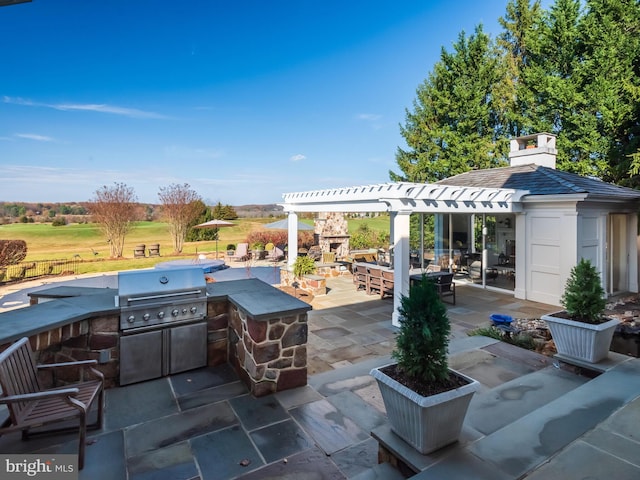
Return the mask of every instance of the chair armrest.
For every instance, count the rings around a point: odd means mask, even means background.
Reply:
[[[37,365],[37,369],[41,369],[56,368],[72,366],[80,366],[97,365],[98,362],[95,360],[85,360],[81,361],[65,362],[59,363],[47,364],[43,364]]]
[[[83,371],[87,370],[90,372],[102,382],[104,383],[104,375],[98,370],[92,367],[99,363],[95,360],[84,360],[80,361],[66,362],[50,364],[45,364],[37,365],[37,369],[42,370],[61,368],[70,367],[84,367]],[[82,380],[82,376],[80,379]]]
[[[64,388],[62,389],[58,389],[32,393],[0,397],[0,404],[33,401],[55,397],[63,397],[76,396],[79,392],[79,388]]]

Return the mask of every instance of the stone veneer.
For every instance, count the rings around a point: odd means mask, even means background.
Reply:
[[[230,305],[228,359],[253,394],[258,397],[284,390],[306,385],[307,381],[307,341],[308,329],[306,312],[295,315],[256,320],[234,305]]]
[[[349,242],[350,236],[348,233],[348,224],[343,213],[337,212],[319,212],[314,223],[314,238],[315,242],[323,252],[335,252],[338,259],[348,256],[349,252]]]
[[[106,388],[118,386],[119,366],[119,317],[115,315],[106,315],[71,323],[51,330],[33,335],[28,338],[38,364],[57,363],[86,360],[96,360],[100,363],[95,367],[104,374]],[[56,371],[54,380],[52,369],[39,372],[41,382],[46,387],[59,383],[71,382],[77,380],[78,371],[62,370]],[[0,346],[0,350],[7,348],[10,344]]]
[[[207,365],[213,366],[228,362],[233,366],[255,396],[261,396],[307,384],[307,313],[283,317],[274,312],[273,317],[257,320],[246,315],[236,306],[227,300],[210,300],[207,306]],[[30,336],[29,341],[36,357],[36,363],[57,363],[93,359],[98,361],[96,368],[104,374],[107,388],[118,386],[119,372],[119,315],[105,315],[75,322]],[[49,371],[40,375],[44,387],[77,380],[78,370],[66,372],[57,372],[55,380]],[[11,344],[0,345],[1,352]]]

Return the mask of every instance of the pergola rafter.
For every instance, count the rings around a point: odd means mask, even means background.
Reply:
[[[522,196],[529,192],[525,191],[510,189],[475,187],[463,187],[431,184],[409,183],[386,183],[284,194],[284,210],[288,212],[311,212],[336,211],[352,213],[357,212],[393,212],[409,210],[413,213],[476,213],[517,212],[522,210],[520,202]]]

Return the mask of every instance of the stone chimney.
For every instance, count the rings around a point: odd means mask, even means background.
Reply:
[[[556,159],[557,151],[555,147],[556,143],[556,136],[548,133],[539,133],[515,138],[510,141],[510,150],[509,157],[511,166],[517,166],[529,164],[534,164],[555,169],[556,167]]]

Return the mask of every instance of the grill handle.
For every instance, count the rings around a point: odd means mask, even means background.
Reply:
[[[154,300],[170,298],[175,298],[183,296],[198,295],[202,294],[202,289],[197,289],[199,290],[194,290],[164,294],[153,295],[138,297],[131,297],[126,300],[129,302],[143,301],[150,300]]]

